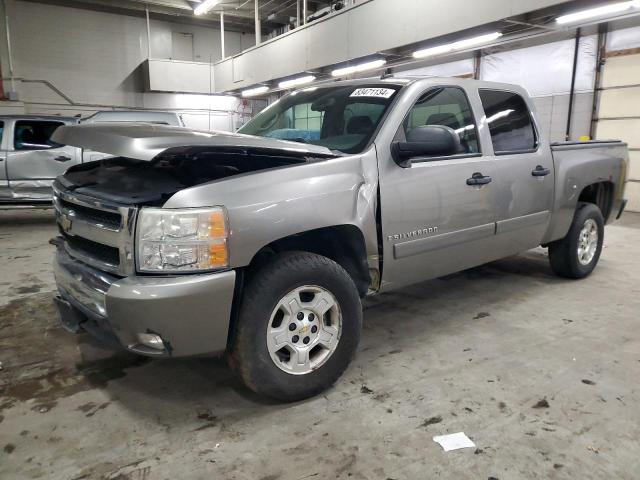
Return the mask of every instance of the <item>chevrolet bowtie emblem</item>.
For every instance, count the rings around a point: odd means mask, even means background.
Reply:
[[[72,224],[72,220],[66,214],[62,214],[60,219],[60,223],[61,227],[64,232],[68,232],[71,230]]]

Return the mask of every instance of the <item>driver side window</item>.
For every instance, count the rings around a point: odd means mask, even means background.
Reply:
[[[402,128],[405,138],[410,131],[417,127],[428,125],[437,125],[451,128],[460,138],[461,149],[460,154],[473,154],[480,153],[477,130],[473,113],[466,95],[463,89],[456,87],[436,87],[428,91],[417,101],[404,120]]]
[[[16,122],[14,129],[14,150],[43,150],[62,147],[50,139],[57,128],[65,124],[64,123],[55,121],[33,120],[21,120]]]

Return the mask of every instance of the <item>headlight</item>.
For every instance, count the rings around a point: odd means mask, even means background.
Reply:
[[[137,227],[137,264],[139,272],[190,272],[220,269],[229,267],[229,257],[227,245],[228,230],[226,212],[222,206],[213,208],[189,209],[174,209],[142,208],[139,213]]]

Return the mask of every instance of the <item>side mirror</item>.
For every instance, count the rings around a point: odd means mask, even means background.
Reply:
[[[407,134],[406,142],[395,142],[392,146],[392,152],[394,159],[401,167],[406,168],[410,166],[412,158],[427,156],[443,156],[454,155],[461,152],[461,145],[460,138],[456,132],[450,127],[438,125],[426,125],[412,128]]]

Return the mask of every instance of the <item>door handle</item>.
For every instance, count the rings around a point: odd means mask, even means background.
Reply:
[[[532,176],[537,177],[542,177],[550,174],[551,170],[540,165],[537,165],[535,169],[531,172]]]
[[[71,157],[66,156],[62,155],[61,156],[55,157],[54,160],[60,162],[66,162],[71,160]]]
[[[489,183],[492,181],[492,177],[488,176],[484,176],[481,172],[477,172],[472,175],[472,177],[467,179],[466,181],[467,185],[473,186],[478,185],[484,185]]]

